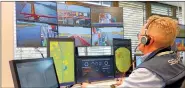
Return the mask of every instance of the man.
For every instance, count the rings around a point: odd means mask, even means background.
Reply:
[[[180,64],[180,60],[177,56],[176,52],[171,51],[171,47],[169,46],[172,46],[178,33],[178,26],[177,22],[170,18],[166,17],[155,16],[151,16],[147,21],[147,22],[142,28],[139,34],[138,35],[139,43],[138,48],[144,55],[142,59],[143,61],[130,75],[130,76],[119,81],[116,85],[116,87],[121,88],[129,88],[127,87],[136,88],[163,88],[180,88],[185,77],[185,67],[181,62]],[[83,88],[90,86],[86,83],[82,83],[82,88]]]

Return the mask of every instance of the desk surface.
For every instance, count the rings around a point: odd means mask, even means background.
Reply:
[[[91,86],[94,87],[94,86],[98,86],[102,88],[112,88],[110,87],[111,85],[116,83],[116,80],[106,80],[106,81],[98,81],[98,82],[93,82],[87,86]],[[75,84],[72,88],[81,88],[81,84]],[[65,87],[60,87],[60,88],[65,88]],[[102,86],[102,87],[101,86]]]

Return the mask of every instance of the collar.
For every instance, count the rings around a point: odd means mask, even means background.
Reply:
[[[142,56],[142,61],[143,61],[152,53],[150,52]]]

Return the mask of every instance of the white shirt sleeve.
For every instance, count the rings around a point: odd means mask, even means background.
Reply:
[[[133,88],[131,87],[138,88],[145,88],[143,87],[150,88],[161,88],[165,85],[164,81],[160,78],[154,73],[144,68],[139,68],[135,70],[130,74],[130,76],[124,79],[122,84],[116,88]]]

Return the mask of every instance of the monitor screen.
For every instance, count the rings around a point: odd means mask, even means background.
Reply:
[[[75,52],[74,54],[75,49],[74,45],[74,41],[73,39],[55,38],[49,38],[48,40],[48,44],[47,49],[48,57],[53,57],[55,65],[58,78],[59,82],[61,86],[69,85],[73,85],[75,82],[75,68],[74,70],[75,62],[74,60],[75,56],[74,58]]]
[[[114,58],[115,62],[115,77],[118,78],[123,76],[123,72],[124,73],[128,72],[131,66],[132,66],[131,62],[132,64],[131,60],[132,62],[131,56],[132,58],[131,45],[131,39],[118,39],[114,38],[113,41]]]
[[[57,9],[58,11],[58,23],[61,27],[61,25],[65,25],[80,26],[89,26],[91,25],[90,12],[90,8],[85,7],[76,5],[69,5],[62,3],[58,3]]]
[[[180,29],[178,30],[180,30],[178,35],[176,36],[179,37],[185,37],[185,25],[181,25],[180,23],[179,27]]]
[[[113,45],[113,38],[118,38],[123,39],[124,38],[124,34],[123,29],[122,27],[101,27],[103,28],[99,27],[93,27],[92,30],[92,45],[101,46],[109,46]]]
[[[92,24],[90,25],[95,26],[111,27],[116,27],[120,26],[118,27],[123,27],[123,8],[119,7],[92,7],[91,10],[91,22]]]
[[[180,38],[179,36],[178,39],[177,37],[175,41],[176,43],[178,52],[179,51],[185,51],[185,36],[184,38],[182,37]]]
[[[72,27],[61,26],[57,27],[59,28],[59,37],[62,38],[74,38],[75,40],[75,46],[90,46],[91,44],[91,28],[83,27]]]
[[[135,59],[136,63],[135,61],[136,65],[135,63],[136,67],[139,66],[142,62],[142,56],[138,55],[138,57],[136,54]]]
[[[24,20],[29,21],[40,22],[53,24],[57,24],[57,3],[55,2],[47,2],[31,1],[32,2],[28,1],[22,1],[20,2],[16,2],[16,19],[19,20]]]
[[[14,74],[17,76],[14,79],[14,83],[19,83],[14,85],[19,85],[14,87],[23,88],[59,88],[59,85],[58,80],[56,74],[54,65],[53,60],[53,59],[49,57],[47,58],[33,59],[17,60],[10,61],[10,66],[15,66],[11,68],[12,74]],[[12,70],[13,68],[15,69],[13,70]]]
[[[55,25],[50,25],[42,23],[31,22],[17,21],[16,24],[16,34],[17,46],[20,47],[40,47],[47,46],[47,38],[50,38],[48,37],[52,38],[56,37],[58,34],[57,26]]]
[[[76,70],[77,83],[79,83],[87,81],[91,82],[96,81],[109,80],[114,78],[114,69],[113,60],[112,56],[80,56],[82,57],[77,57],[77,64],[78,64],[76,69],[77,71]]]

